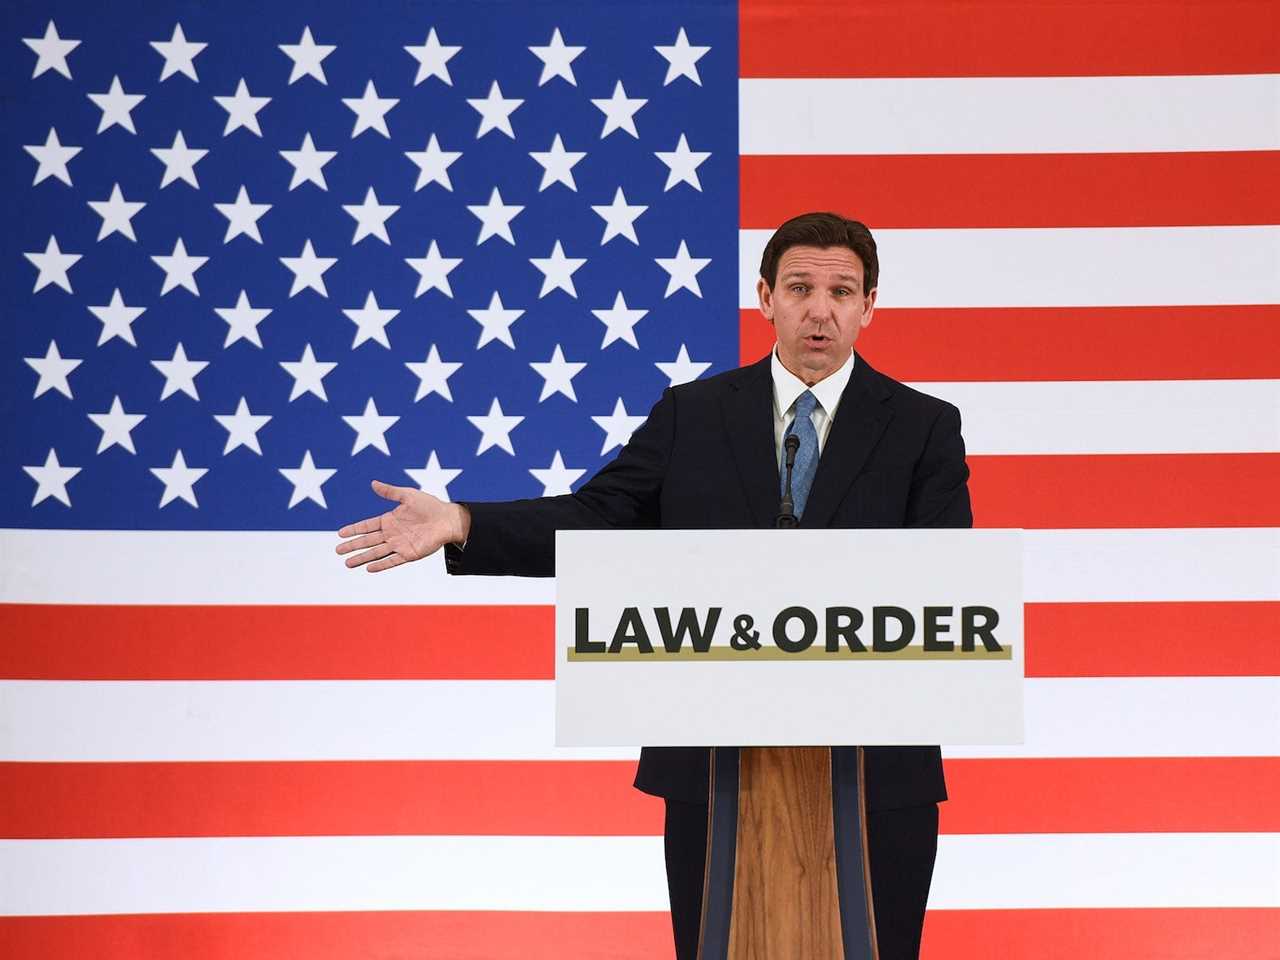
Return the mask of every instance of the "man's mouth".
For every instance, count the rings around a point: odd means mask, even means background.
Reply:
[[[820,334],[813,334],[804,338],[806,342],[813,346],[823,346],[831,341],[831,338]]]

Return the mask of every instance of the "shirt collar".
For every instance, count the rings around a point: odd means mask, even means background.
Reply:
[[[775,347],[771,355],[771,367],[776,416],[782,417],[790,410],[799,396],[807,390],[812,392],[826,415],[832,416],[843,392],[849,381],[854,367],[856,354],[852,351],[844,364],[837,370],[816,384],[811,388],[784,367],[779,358]]]

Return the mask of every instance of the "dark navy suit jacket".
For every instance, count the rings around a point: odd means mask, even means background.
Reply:
[[[574,495],[496,503],[468,503],[472,524],[465,550],[446,547],[446,567],[450,573],[554,576],[556,529],[643,528],[710,529],[772,527],[779,507],[779,468],[774,436],[773,391],[769,356],[756,364],[666,390],[623,450]],[[972,523],[960,414],[953,405],[914,390],[876,371],[859,355],[826,440],[800,527],[809,528],[971,527]],[[909,807],[947,798],[938,747],[866,747],[866,781],[869,810]],[[671,799],[706,802],[709,752],[706,748],[653,747],[642,750],[635,786],[643,791]],[[625,564],[625,556],[600,560]]]

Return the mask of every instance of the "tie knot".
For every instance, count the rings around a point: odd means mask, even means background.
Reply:
[[[818,405],[818,401],[812,392],[807,390],[797,398],[795,403],[796,417],[810,418]]]

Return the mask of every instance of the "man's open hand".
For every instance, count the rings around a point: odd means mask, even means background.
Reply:
[[[392,511],[342,527],[337,534],[346,539],[337,546],[336,551],[339,555],[363,551],[345,560],[346,566],[352,568],[366,564],[369,572],[377,572],[429,556],[448,543],[464,543],[469,532],[470,516],[465,507],[443,501],[418,489],[393,486],[374,479],[372,486],[375,494],[399,503]]]

